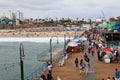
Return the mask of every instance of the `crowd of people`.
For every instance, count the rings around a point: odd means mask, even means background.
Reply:
[[[97,44],[96,48],[97,46],[98,51],[97,52],[98,56],[98,60],[101,61],[103,61],[104,59],[105,63],[112,63],[116,61],[118,64],[119,58],[119,54],[118,50],[112,47],[113,46],[108,46],[108,44],[101,41]]]
[[[80,60],[80,64],[77,57],[75,60],[76,69],[78,69],[78,64],[80,68],[80,75],[84,72],[87,77],[88,73],[88,70],[90,66],[89,60],[90,62],[88,55],[85,53],[84,57],[83,55],[84,58]]]
[[[76,69],[78,69],[78,63],[79,65],[80,71],[80,75],[84,73],[85,73],[86,77],[88,74],[88,72],[91,64],[90,63],[90,59],[89,55],[95,56],[94,55],[94,51],[95,49],[94,42],[93,42],[91,37],[89,33],[88,34],[84,34],[86,37],[87,35],[88,40],[88,44],[87,47],[88,45],[88,50],[84,50],[85,49],[81,50],[85,52],[84,53],[83,58],[80,59],[80,62],[79,62],[77,57],[75,60]],[[85,44],[84,47],[85,48],[86,48]],[[88,54],[87,52],[88,51]]]
[[[88,42],[88,54],[92,54],[90,55],[94,56],[94,53],[95,49],[96,49],[98,57],[98,60],[101,61],[105,61],[106,58],[109,58],[110,59],[110,63],[115,62],[113,61],[117,61],[118,64],[119,60],[119,54],[118,50],[117,50],[110,46],[108,46],[108,44],[103,41],[100,37],[100,35],[97,40],[97,35],[92,33],[89,37]],[[80,74],[83,72],[85,72],[86,76],[87,75],[90,65],[89,61],[91,60],[86,60],[89,58],[85,52],[84,57],[84,58],[80,60]],[[116,68],[114,72],[114,76],[113,77],[109,77],[106,79],[102,78],[102,80],[120,80],[120,70],[119,70]],[[109,48],[113,51],[111,51],[112,54],[111,55],[107,55],[107,53],[103,52],[103,48]],[[75,61],[76,67],[77,69],[78,66],[78,61],[77,57]]]

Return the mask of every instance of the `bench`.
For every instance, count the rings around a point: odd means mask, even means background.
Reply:
[[[66,61],[68,58],[68,54],[66,54],[65,57]]]
[[[63,58],[59,61],[58,66],[63,66],[64,64],[64,60],[65,62],[64,58]]]

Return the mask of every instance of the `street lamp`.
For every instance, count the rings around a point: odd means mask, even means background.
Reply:
[[[24,66],[23,68],[24,64],[23,62],[24,58],[24,55],[25,57],[24,52],[24,48],[22,43],[20,43],[20,62],[21,74],[21,80],[24,80]]]
[[[66,35],[64,35],[64,51],[65,53],[66,41]]]
[[[52,38],[54,37],[51,37],[50,40],[50,62],[52,65],[52,43],[51,45],[52,42]],[[57,45],[59,42],[58,41],[58,37],[56,37],[57,39]]]
[[[52,47],[51,43],[52,41],[52,37],[50,40],[50,63],[52,63]]]

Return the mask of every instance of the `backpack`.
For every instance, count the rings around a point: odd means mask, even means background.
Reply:
[[[86,56],[85,61],[89,62],[91,60],[87,57]]]

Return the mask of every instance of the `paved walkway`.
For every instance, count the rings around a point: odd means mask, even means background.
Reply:
[[[83,75],[80,75],[79,70],[80,69],[76,69],[75,64],[75,62],[74,62],[76,58],[76,56],[79,60],[79,62],[81,58],[83,58],[84,53],[87,52],[87,42],[85,42],[86,47],[84,52],[76,53],[74,53],[70,54],[67,60],[65,60],[65,64],[61,67],[58,66],[58,63],[60,59],[55,60],[53,64],[52,73],[52,74],[54,78],[54,80],[57,80],[58,75],[61,79],[62,80],[94,80],[94,60],[93,56],[89,55],[90,59],[90,67],[89,72],[87,77]],[[48,72],[48,70],[47,70],[42,74],[45,74],[45,76]],[[40,76],[39,74],[39,76],[34,80],[39,80]]]
[[[94,80],[94,56],[93,56],[90,54],[88,55],[90,59],[90,66],[89,71],[87,77],[83,72],[81,79],[82,80]]]

